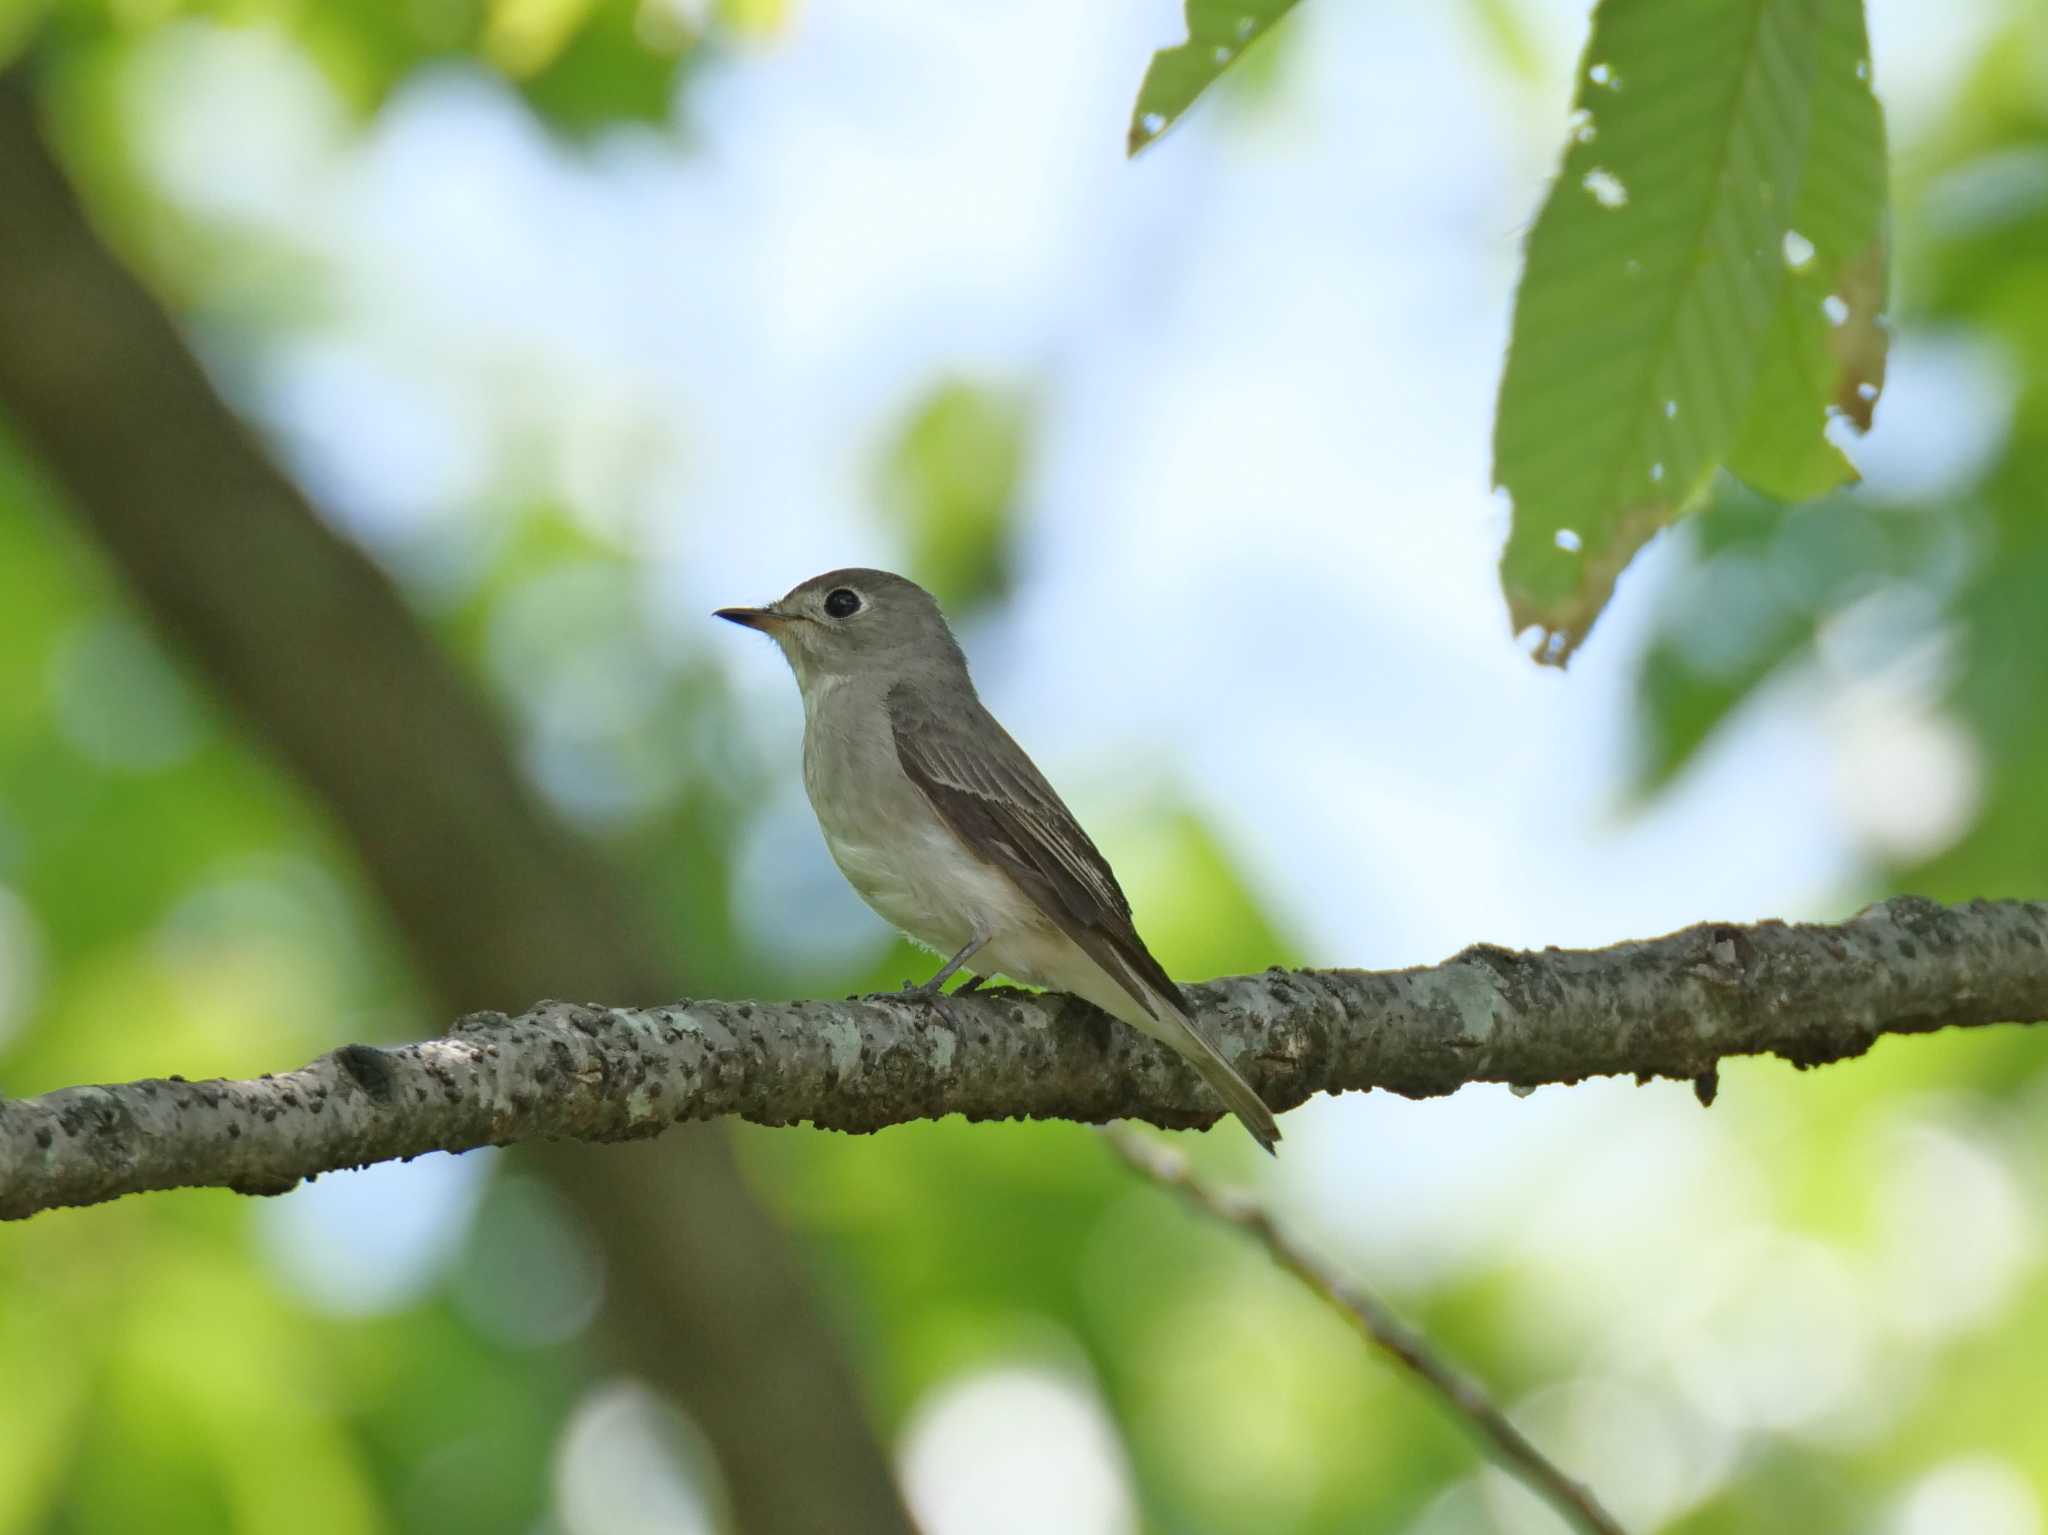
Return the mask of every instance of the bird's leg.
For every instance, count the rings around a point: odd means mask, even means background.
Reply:
[[[914,984],[906,980],[901,992],[873,994],[872,1000],[907,1000],[922,1001],[938,1013],[950,1027],[960,1030],[960,1022],[950,1009],[943,986],[960,968],[990,940],[991,934],[982,930],[974,934],[964,946],[942,965],[935,975],[922,984]],[[981,983],[978,976],[961,989],[968,992]]]
[[[944,984],[976,953],[988,942],[991,935],[985,932],[978,932],[957,952],[926,982],[919,986],[913,987],[907,982],[904,990],[936,995],[940,992]],[[980,983],[980,978],[976,977],[962,991],[969,990]]]

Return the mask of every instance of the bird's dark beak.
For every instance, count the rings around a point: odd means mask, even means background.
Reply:
[[[772,632],[775,627],[787,621],[785,615],[766,608],[734,607],[716,610],[714,616],[733,623],[765,632]]]

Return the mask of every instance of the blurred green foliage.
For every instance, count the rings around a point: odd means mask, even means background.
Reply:
[[[485,1201],[461,1261],[422,1302],[370,1320],[330,1315],[294,1291],[258,1242],[264,1207],[226,1194],[193,1192],[35,1220],[0,1243],[0,1373],[24,1386],[0,1394],[0,1530],[496,1531],[527,1526],[550,1501],[550,1443],[593,1369],[574,1337],[538,1343],[480,1325],[475,1299],[532,1279],[536,1263],[505,1251],[507,1213]],[[310,1057],[342,1034],[393,1037],[430,1029],[376,911],[312,811],[139,628],[59,509],[12,451],[0,459],[0,582],[5,582],[0,793],[9,820],[0,880],[24,899],[42,936],[41,981],[21,1033],[0,1047],[0,1090],[24,1094],[75,1081],[167,1073],[248,1075]],[[1303,1376],[1297,1460],[1352,1466],[1317,1494],[1334,1512],[1355,1504],[1396,1455],[1446,1467],[1461,1460],[1451,1431],[1426,1419],[1403,1428],[1403,1388],[1344,1344],[1340,1326],[1234,1243],[1127,1185],[1080,1126],[1027,1126],[999,1135],[948,1123],[857,1139],[802,1132],[749,1133],[744,1150],[770,1195],[812,1239],[836,1301],[856,1309],[878,1402],[892,1422],[953,1371],[1065,1344],[1093,1362],[1114,1405],[1150,1415],[1137,1464],[1171,1502],[1193,1466],[1220,1475],[1200,1446],[1246,1442],[1187,1395],[1211,1382],[1160,1371],[1172,1337],[1158,1308],[1230,1308],[1245,1283],[1264,1299],[1239,1319],[1234,1368],[1253,1368],[1267,1350],[1343,1361],[1335,1381]],[[526,512],[473,589],[442,612],[449,643],[501,689],[516,724],[570,658],[597,648],[670,673],[676,719],[700,732],[726,706],[699,674],[646,649],[618,562],[555,512]],[[708,991],[773,993],[773,959],[746,960],[727,911],[728,867],[752,800],[731,784],[772,778],[765,768],[699,775],[611,820],[621,855],[643,872]],[[1156,949],[1182,973],[1227,972],[1293,958],[1197,815],[1134,802],[1111,837]],[[113,625],[151,664],[85,680],[64,668],[66,650]],[[145,760],[89,723],[98,708],[134,721],[180,709],[190,720]],[[1339,1454],[1360,1406],[1387,1422],[1370,1461]],[[836,985],[885,985],[925,960],[879,949],[873,967]],[[1231,1478],[1222,1489],[1253,1516],[1262,1483]],[[1239,1449],[1232,1464],[1271,1479],[1285,1470]],[[1215,1153],[1243,1164],[1248,1150],[1220,1138]]]
[[[590,1356],[573,1305],[591,1256],[497,1164],[452,1253],[413,1293],[366,1317],[324,1304],[277,1257],[279,1206],[202,1192],[41,1217],[0,1236],[0,1533],[552,1530],[564,1420],[611,1362]],[[939,1123],[858,1138],[750,1129],[739,1136],[749,1174],[800,1233],[892,1435],[963,1371],[1033,1360],[1091,1384],[1113,1416],[1150,1530],[1463,1535],[1522,1527],[1481,1514],[1471,1445],[1330,1315],[1243,1244],[1118,1173],[1082,1126]],[[0,439],[0,896],[0,1093],[161,1073],[245,1075],[295,1064],[341,1041],[435,1030],[384,920],[322,816],[150,634],[32,467]],[[1953,715],[1982,764],[1982,802],[1951,844],[1907,864],[1873,852],[1870,886],[1910,885],[1944,897],[2042,893],[2048,842],[2048,111],[2035,84],[2048,50],[2023,18],[1998,40],[1901,214],[1915,277],[1899,328],[1977,338],[2013,365],[2013,418],[1988,461],[1923,506],[1844,495],[1792,511],[1732,489],[1692,528],[1690,565],[1661,603],[1639,682],[1643,796],[1666,791],[1761,687],[1934,650],[1931,703]],[[1598,1246],[1547,1212],[1477,1268],[1405,1279],[1397,1297],[1446,1350],[1512,1401],[1539,1401],[1592,1374],[1640,1392],[1729,1363],[1760,1369],[1839,1317],[1767,1310],[1838,1267],[1876,1292],[1929,1255],[1897,1250],[1880,1174],[1934,1123],[1950,1156],[1995,1155],[2042,1183],[2042,1037],[2017,1030],[1992,1042],[1892,1041],[1858,1066],[1797,1075],[1772,1062],[1733,1068],[1712,1125],[1745,1148],[1726,1224],[1690,1208],[1671,1218],[1704,1236],[1664,1268],[1627,1217],[1600,1209]],[[786,995],[807,961],[761,950],[732,910],[735,872],[779,778],[706,655],[657,629],[628,552],[556,496],[535,492],[481,508],[453,574],[398,565],[458,661],[489,688],[537,779],[633,871],[705,992]],[[2022,1279],[1957,1320],[1865,1318],[1868,1420],[1680,1425],[1727,1456],[1658,1528],[1690,1535],[1882,1528],[1901,1483],[1952,1456],[1997,1457],[2048,1501],[2048,1420],[2035,1401],[2048,1341],[2048,1286],[2016,1259]],[[635,7],[541,5],[293,7],[291,33],[365,107],[425,60],[492,55],[553,120],[585,130],[606,115],[662,116],[674,56],[644,46]],[[925,396],[878,451],[884,502],[912,562],[952,599],[1000,613],[1035,436],[1027,396],[956,379]],[[129,232],[163,292],[200,308],[221,261],[272,274],[278,304],[241,307],[223,353],[306,323],[312,255],[266,253],[167,204],[137,168],[121,104],[133,48],[181,6],[111,9],[53,0],[75,13],[66,142],[106,221]],[[1218,831],[1171,781],[1130,780],[1095,797],[1148,940],[1176,974],[1230,974],[1298,956]],[[929,963],[877,933],[870,947],[819,981],[828,992],[891,986]],[[1755,1333],[1686,1346],[1745,1284],[1767,1316]],[[1619,1296],[1669,1300],[1669,1328],[1649,1339],[1615,1335]],[[1235,1174],[1251,1167],[1250,1144],[1229,1133],[1197,1142],[1197,1155]],[[1339,1169],[1345,1184],[1399,1186],[1406,1169],[1376,1154]],[[777,25],[780,8],[757,1],[718,12],[735,32]],[[619,675],[637,683],[615,710],[563,709]],[[1586,1151],[1587,1162],[1666,1164],[1619,1138]],[[1774,1234],[1753,1261],[1728,1258],[1729,1231]]]
[[[884,515],[897,527],[909,557],[907,566],[956,618],[1007,594],[1012,574],[1010,539],[1029,450],[1032,408],[1028,399],[1017,391],[952,379],[934,386],[916,402],[885,454],[877,486]]]
[[[0,1531],[500,1531],[531,1526],[555,1500],[554,1453],[572,1404],[603,1368],[580,1334],[538,1341],[487,1324],[478,1304],[576,1257],[507,1253],[515,1213],[493,1196],[478,1207],[458,1258],[421,1300],[368,1319],[328,1313],[267,1256],[264,1205],[200,1192],[38,1220],[0,1241],[0,1375],[30,1384],[0,1396]],[[0,1047],[0,1092],[161,1073],[247,1075],[301,1061],[347,1037],[403,1037],[433,1030],[384,920],[317,812],[153,639],[30,464],[0,441],[0,883],[32,914],[38,981]],[[443,570],[420,589],[450,650],[494,692],[527,762],[639,877],[705,992],[772,995],[789,985],[782,959],[753,952],[733,921],[730,870],[775,770],[750,758],[718,675],[696,651],[679,656],[652,632],[624,551],[562,505],[541,500],[498,507],[452,585]],[[949,1124],[860,1140],[801,1132],[749,1135],[746,1151],[767,1192],[806,1228],[837,1303],[857,1308],[884,1421],[900,1422],[925,1388],[957,1368],[1065,1338],[1105,1361],[1107,1387],[1154,1396],[1157,1385],[1120,1340],[1141,1316],[1094,1318],[1080,1269],[1165,1263],[1193,1277],[1218,1240],[1162,1206],[1164,1229],[1121,1258],[1088,1257],[1104,1241],[1123,1245],[1131,1192],[1080,1127],[1030,1125],[996,1138]],[[922,402],[887,457],[883,488],[920,570],[964,603],[992,601],[1003,588],[1030,417],[1022,395],[953,383]],[[1293,958],[1211,831],[1163,785],[1106,830],[1158,951],[1184,973],[1220,973]],[[171,222],[121,142],[124,72],[119,56],[74,58],[71,143],[109,156],[101,194],[124,198],[140,244],[191,269],[198,284],[236,233]],[[563,732],[561,703],[601,676],[648,678],[647,697],[614,728]],[[871,961],[828,988],[884,987],[927,964],[878,932]],[[1164,1488],[1179,1476],[1187,1445],[1165,1423],[1142,1450]],[[1317,1337],[1333,1327],[1279,1281],[1261,1276],[1290,1325]],[[1400,1391],[1353,1359],[1391,1416]],[[272,312],[268,324],[304,324],[304,311]]]
[[[642,0],[352,0],[346,4],[291,5],[280,0],[173,0],[137,5],[111,0],[8,0],[0,6],[0,65],[41,31],[53,47],[98,47],[188,18],[284,27],[344,99],[363,111],[372,111],[419,69],[439,63],[479,61],[515,83],[530,103],[557,129],[577,136],[622,121],[666,122],[671,112],[681,71],[699,48],[771,34],[786,22],[786,0],[712,0],[699,8],[646,3]]]
[[[1811,656],[1821,630],[1864,601],[1899,597],[1903,588],[1919,600],[1905,604],[1912,613],[1934,611],[1953,596],[1973,555],[1967,521],[1923,506],[1900,506],[1851,493],[1804,507],[1783,507],[1732,484],[1724,484],[1694,526],[1693,558],[1661,605],[1656,636],[1642,655],[1638,694],[1643,749],[1637,769],[1640,790],[1667,787],[1730,715],[1766,682]]]

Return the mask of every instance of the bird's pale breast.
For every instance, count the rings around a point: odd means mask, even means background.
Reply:
[[[1143,1032],[1177,1045],[1178,1000],[1144,1005],[1060,929],[1055,921],[993,864],[969,852],[912,781],[899,758],[882,688],[850,678],[805,689],[804,784],[830,852],[844,876],[871,908],[914,941],[948,957],[980,932],[991,940],[967,968],[1082,996]]]
[[[1044,926],[1044,918],[1021,892],[993,867],[969,853],[923,798],[900,766],[881,701],[861,698],[854,683],[819,697],[807,711],[804,759],[805,787],[830,853],[845,877],[872,909],[913,940],[947,955],[958,949],[978,930],[1001,932]]]

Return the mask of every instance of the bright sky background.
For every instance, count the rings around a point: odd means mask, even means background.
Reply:
[[[1814,678],[1775,690],[1649,813],[1623,815],[1630,675],[1672,548],[1640,558],[1567,675],[1535,668],[1510,639],[1494,570],[1506,509],[1488,490],[1488,437],[1519,247],[1558,151],[1586,4],[1525,5],[1544,69],[1531,81],[1507,74],[1462,4],[1309,2],[1284,26],[1282,87],[1257,110],[1212,102],[1133,166],[1120,146],[1144,58],[1180,33],[1174,0],[811,0],[787,37],[723,64],[688,97],[688,146],[630,131],[584,155],[554,145],[500,86],[449,73],[411,84],[359,142],[308,67],[262,36],[187,29],[144,70],[140,142],[176,198],[319,258],[328,313],[264,356],[247,398],[283,436],[313,490],[360,537],[418,570],[461,558],[497,486],[537,478],[643,555],[646,602],[666,643],[724,665],[788,779],[743,871],[761,942],[847,953],[881,932],[832,872],[797,788],[798,705],[780,662],[705,616],[839,564],[892,564],[900,553],[871,506],[876,445],[925,390],[954,373],[1034,390],[1043,408],[1016,602],[966,637],[986,697],[1089,821],[1115,826],[1164,790],[1199,803],[1311,962],[1376,966],[1432,962],[1470,942],[1595,944],[1713,918],[1840,914],[1860,898],[1858,847],[1937,845],[1969,812],[1973,763],[1909,678]],[[1607,1084],[1516,1100],[1492,1090],[1416,1106],[1377,1095],[1320,1101],[1288,1116],[1276,1196],[1379,1282],[1415,1281],[1515,1255],[1538,1297],[1529,1323],[1714,1339],[1654,1377],[1609,1360],[1557,1414],[1592,1480],[1650,1518],[1715,1485],[1742,1428],[1838,1420],[1854,1404],[1888,1304],[1831,1250],[1760,1223],[1740,1104],[1702,1116],[1683,1088]],[[1093,1502],[1061,1528],[1120,1530],[1129,1516],[1113,1439],[1079,1386],[1028,1371],[965,1383],[918,1421],[904,1464],[936,1527],[987,1418],[1042,1422],[1045,1452]],[[368,1187],[333,1178],[275,1205],[275,1249],[336,1303],[391,1304],[445,1257],[443,1202],[475,1183],[473,1160],[379,1173],[420,1186],[418,1223],[358,1222]],[[1996,416],[1996,370],[1953,348],[1907,337],[1861,461],[1874,485],[1937,490],[1966,471]],[[1998,1161],[1948,1129],[1909,1125],[1891,1146],[1905,1231],[1944,1236],[2009,1283],[2037,1246]],[[1975,44],[1989,5],[1872,0],[1876,75],[1903,163]],[[1996,1465],[1946,1467],[1901,1514],[1900,1530],[2038,1531],[2031,1497]],[[1487,1481],[1428,1528],[1537,1530]],[[585,667],[582,706],[631,728],[632,678]],[[1913,1193],[1931,1158],[1979,1197],[1965,1221]],[[1693,1295],[1694,1309],[1644,1310],[1653,1278]],[[1594,1245],[1605,1284],[1564,1282]],[[1685,1259],[1709,1238],[1726,1258],[1702,1276]]]

